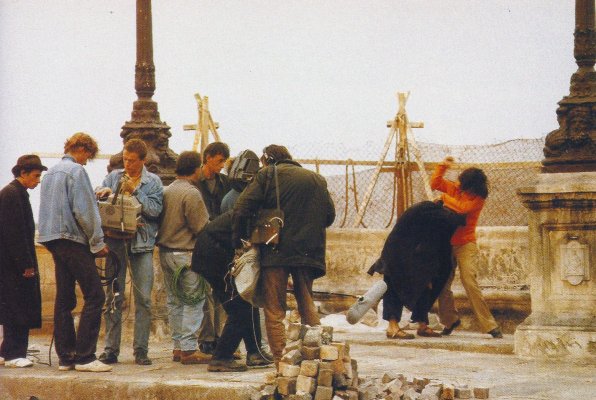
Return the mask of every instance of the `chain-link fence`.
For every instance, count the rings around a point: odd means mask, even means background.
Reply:
[[[540,169],[540,161],[543,157],[544,138],[533,139],[517,139],[494,145],[447,145],[426,143],[410,144],[412,204],[429,198],[424,183],[429,179],[436,164],[450,154],[457,162],[445,177],[455,181],[460,171],[471,166],[483,169],[489,178],[489,195],[478,226],[527,226],[527,212],[516,195],[517,188],[527,185],[534,180]],[[395,150],[389,151],[378,173],[376,168],[383,150],[381,144],[369,142],[360,147],[332,144],[326,144],[309,147],[305,144],[290,149],[294,156],[304,167],[315,170],[325,176],[336,207],[337,216],[332,228],[348,228],[355,227],[380,229],[392,226],[396,221],[400,179],[396,178]],[[415,149],[422,163],[415,163]],[[424,175],[420,172],[418,165],[424,166]],[[370,200],[366,202],[366,194],[370,191]],[[359,211],[362,217],[358,224]]]

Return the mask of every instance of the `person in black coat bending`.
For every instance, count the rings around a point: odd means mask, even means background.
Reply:
[[[436,337],[441,335],[428,327],[428,313],[445,284],[453,268],[450,239],[458,225],[465,225],[465,215],[459,215],[446,208],[439,202],[423,201],[407,209],[399,218],[386,240],[380,257],[368,271],[371,275],[375,272],[383,274],[388,289],[383,298],[383,319],[390,321],[386,337],[397,339],[413,339],[414,336],[401,330],[398,324],[401,318],[403,305],[412,311],[412,321],[418,323],[418,336]]]
[[[26,358],[28,345],[29,329],[41,328],[41,298],[39,274],[34,242],[35,228],[31,206],[27,190],[35,188],[40,182],[41,172],[47,170],[37,155],[25,155],[20,157],[12,170],[15,179],[0,191],[0,323],[4,330],[4,339],[0,348],[0,360],[8,367],[30,367],[33,363]]]
[[[261,346],[262,335],[259,320],[259,309],[253,306],[239,296],[229,275],[229,271],[235,256],[235,250],[232,244],[232,211],[228,211],[207,224],[197,237],[191,263],[191,269],[202,276],[210,284],[214,296],[222,305],[227,314],[227,318],[221,335],[216,345],[212,359],[208,367],[209,372],[218,372],[244,371],[247,367],[234,361],[234,353],[243,339],[247,351],[246,366],[265,366],[273,363],[273,356]]]
[[[253,306],[239,296],[229,274],[235,255],[235,251],[232,240],[232,210],[230,209],[210,222],[198,233],[192,258],[191,265],[192,270],[206,279],[212,289],[215,298],[223,307],[227,315],[227,319],[214,349],[212,359],[208,367],[208,371],[217,372],[242,371],[248,366],[265,366],[273,363],[273,355],[263,348],[259,309]],[[253,178],[259,168],[259,160],[255,153],[249,150],[245,150],[236,158],[229,172],[231,182],[239,195]],[[242,339],[247,351],[246,366],[238,363],[234,360],[234,353]],[[235,200],[227,194],[224,198],[228,198],[229,208],[233,207]]]

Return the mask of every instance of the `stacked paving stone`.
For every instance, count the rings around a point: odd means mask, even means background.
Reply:
[[[358,386],[359,400],[370,400],[374,399],[393,400],[445,400],[468,399],[489,399],[489,389],[484,387],[477,387],[472,389],[465,385],[456,386],[428,378],[410,377],[400,374],[385,373],[382,378],[365,379],[360,381]]]
[[[455,386],[426,378],[411,378],[401,374],[385,373],[382,378],[359,379],[356,360],[350,357],[348,343],[333,341],[333,328],[329,326],[308,326],[296,323],[290,323],[287,330],[287,344],[277,372],[266,374],[264,389],[251,395],[251,400],[372,400],[376,399],[389,400],[444,400],[467,399],[488,399],[488,388],[469,388],[465,386]]]

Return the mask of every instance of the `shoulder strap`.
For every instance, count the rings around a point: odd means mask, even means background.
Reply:
[[[269,189],[272,177],[271,175],[273,175],[275,180],[276,190],[276,201],[277,209],[280,210],[280,197],[278,179],[278,175],[277,168],[275,164],[273,164],[273,174],[271,174],[271,171],[268,167],[266,178],[266,182],[264,194],[265,198],[267,194]]]
[[[276,165],[274,163],[274,173],[276,188],[276,197],[277,209],[279,212],[280,208],[280,195],[279,191],[278,174]]]

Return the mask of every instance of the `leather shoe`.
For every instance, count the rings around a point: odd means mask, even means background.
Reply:
[[[441,333],[442,335],[446,336],[450,335],[453,331],[461,325],[461,321],[462,320],[458,319],[449,327],[444,327]]]
[[[174,349],[172,353],[173,354],[172,359],[173,362],[180,362],[181,360],[181,350],[179,349]]]
[[[501,329],[498,327],[488,332],[492,337],[498,339],[503,338],[503,335]]]
[[[236,360],[222,360],[212,359],[209,364],[207,370],[211,372],[242,372],[247,370],[247,365],[238,363]]]
[[[152,364],[152,360],[147,356],[147,352],[143,351],[137,351],[139,352],[135,352],[135,363],[138,365],[150,365]]]
[[[215,351],[216,345],[216,343],[214,342],[201,342],[199,345],[199,349],[202,353],[210,355],[213,355]]]
[[[212,357],[211,355],[208,355],[196,350],[189,351],[181,351],[181,358],[180,362],[185,365],[194,364],[207,364],[211,361]]]
[[[439,337],[442,335],[439,333],[434,331],[434,330],[427,326],[425,328],[417,330],[417,335],[423,337]]]
[[[273,364],[273,359],[274,359],[272,354],[266,350],[261,348],[258,352],[252,353],[247,354],[246,365],[250,367],[263,366],[267,366]]]
[[[113,364],[118,363],[118,357],[113,353],[106,351],[104,351],[98,358],[98,360],[105,364]]]
[[[386,337],[390,339],[401,339],[408,340],[415,339],[415,337],[413,334],[409,333],[406,332],[401,329],[398,330],[394,332],[392,332],[386,331]]]

